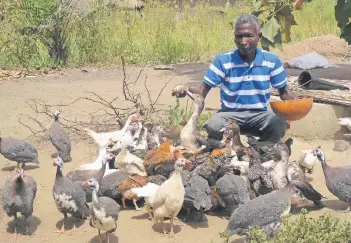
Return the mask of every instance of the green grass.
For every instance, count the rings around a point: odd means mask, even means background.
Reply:
[[[239,14],[251,12],[250,6],[239,3],[231,7],[224,16],[217,13],[225,8],[217,8],[207,5],[199,6],[193,9],[186,7],[182,18],[177,22],[176,17],[176,11],[160,4],[149,3],[145,8],[144,20],[133,11],[99,7],[87,16],[79,18],[75,15],[60,35],[63,40],[62,48],[67,54],[66,66],[72,67],[85,66],[102,66],[119,65],[122,54],[128,63],[140,64],[145,63],[163,63],[186,62],[210,62],[216,54],[235,48],[233,38],[232,30],[229,22],[235,19]],[[21,34],[20,30],[25,26],[37,26],[41,24],[49,24],[56,21],[59,27],[65,24],[65,18],[61,19],[53,14],[57,6],[58,0],[53,1],[33,0],[3,1],[2,6],[6,18],[0,24],[0,67],[14,68],[12,67],[36,68],[51,67],[60,65],[55,58],[49,55],[48,46],[57,44],[50,37],[53,30],[43,31],[30,36]],[[294,42],[319,35],[327,34],[340,35],[334,15],[334,4],[329,0],[320,0],[305,4],[302,11],[294,11],[295,18],[299,25],[292,28],[292,41]],[[46,21],[51,17],[54,21]]]
[[[329,0],[323,0],[315,1],[315,0],[310,2],[303,5],[303,11],[294,11],[295,21],[299,24],[296,26],[292,26],[291,35],[292,33],[292,42],[298,42],[308,38],[328,34],[339,36],[340,34],[340,30],[337,26],[337,23],[335,19],[335,12],[334,8],[335,4]]]

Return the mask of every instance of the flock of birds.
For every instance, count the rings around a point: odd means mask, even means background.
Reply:
[[[241,142],[239,125],[229,120],[223,130],[223,140],[216,142],[201,136],[196,125],[204,106],[204,99],[199,95],[191,93],[184,85],[174,87],[173,94],[185,89],[188,96],[194,101],[195,107],[193,113],[178,133],[167,131],[160,125],[143,122],[141,114],[137,112],[129,116],[123,128],[114,132],[97,133],[88,128],[84,128],[99,148],[99,152],[95,162],[81,165],[75,170],[63,173],[64,163],[72,161],[70,138],[59,122],[59,109],[54,114],[54,120],[49,132],[51,142],[57,151],[53,156],[53,164],[56,168],[56,176],[52,192],[53,198],[59,212],[63,214],[64,219],[59,233],[65,233],[65,224],[69,213],[73,218],[90,219],[90,226],[98,230],[98,241],[102,242],[100,231],[105,231],[109,243],[109,234],[115,232],[121,207],[126,209],[126,201],[132,201],[136,211],[140,210],[137,203],[140,199],[144,199],[146,209],[153,223],[161,222],[163,234],[167,234],[164,222],[166,218],[170,219],[170,236],[174,236],[173,225],[180,211],[186,212],[184,222],[192,215],[194,220],[206,220],[206,212],[227,211],[229,222],[223,233],[228,237],[234,234],[243,235],[253,226],[259,226],[270,238],[280,225],[282,216],[290,212],[292,198],[297,196],[304,202],[312,202],[318,207],[324,207],[322,201],[323,197],[308,181],[304,173],[313,173],[313,167],[320,161],[323,169],[327,188],[334,195],[342,201],[348,203],[347,212],[351,209],[351,166],[333,167],[327,165],[325,154],[321,147],[302,150],[299,160],[290,161],[292,138],[276,143],[259,141],[254,137],[248,135],[248,147]],[[23,170],[26,163],[39,163],[37,150],[28,142],[8,137],[0,137],[0,152],[6,159],[17,162],[17,167],[4,182],[2,189],[3,208],[7,215],[16,219],[19,213],[26,219],[33,214],[33,204],[36,196],[37,186],[35,179]]]

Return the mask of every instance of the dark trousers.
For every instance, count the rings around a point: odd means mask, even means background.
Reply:
[[[265,141],[278,142],[284,135],[288,125],[287,121],[277,116],[271,111],[234,111],[223,111],[219,110],[219,111],[211,116],[207,121],[204,126],[207,131],[209,138],[221,140],[224,133],[219,131],[224,127],[226,123],[226,119],[230,119],[236,121],[240,128],[242,133],[247,133],[260,138],[259,141]]]

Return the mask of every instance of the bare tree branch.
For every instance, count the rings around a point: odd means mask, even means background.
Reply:
[[[48,134],[47,130],[53,121],[53,113],[55,109],[64,107],[69,109],[69,107],[79,102],[83,102],[85,107],[89,107],[89,103],[93,103],[99,107],[87,113],[85,110],[83,114],[71,114],[70,119],[64,116],[60,116],[60,122],[65,129],[73,136],[74,134],[79,139],[83,139],[88,137],[84,128],[89,128],[97,132],[103,132],[117,130],[124,126],[125,121],[133,112],[140,111],[145,118],[158,117],[167,113],[164,109],[156,107],[165,105],[158,103],[159,98],[166,87],[172,78],[166,82],[154,100],[147,86],[147,76],[145,77],[144,84],[145,91],[148,98],[147,104],[143,103],[142,98],[144,93],[138,90],[134,87],[138,82],[145,67],[142,67],[135,80],[129,82],[127,78],[124,59],[125,58],[121,57],[123,74],[122,89],[123,96],[118,95],[109,100],[97,93],[93,92],[85,92],[87,95],[78,98],[70,102],[62,104],[49,104],[41,99],[31,99],[27,101],[27,104],[35,115],[22,114],[19,123],[28,129],[31,133],[30,137],[47,138]]]

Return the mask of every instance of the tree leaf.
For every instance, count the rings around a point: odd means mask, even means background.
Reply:
[[[291,41],[291,26],[293,25],[297,25],[297,24],[292,14],[292,10],[289,6],[285,5],[277,14],[277,20],[280,25],[280,30],[282,37],[282,41],[283,43],[287,43]]]
[[[350,22],[349,18],[351,17],[351,1],[349,0],[338,0],[336,5],[335,8],[335,17],[337,21],[338,24],[337,24],[339,28],[342,28]]]
[[[261,30],[264,37],[268,39],[270,42],[274,42],[274,38],[278,33],[280,29],[280,26],[278,22],[275,17],[271,17],[269,21],[266,22],[263,26]]]
[[[347,24],[347,25],[343,27],[342,32],[340,36],[342,38],[346,40],[350,46],[351,44],[351,23]]]
[[[260,9],[262,5],[262,1],[257,1],[253,3],[254,12],[255,11],[259,11],[259,9]]]

